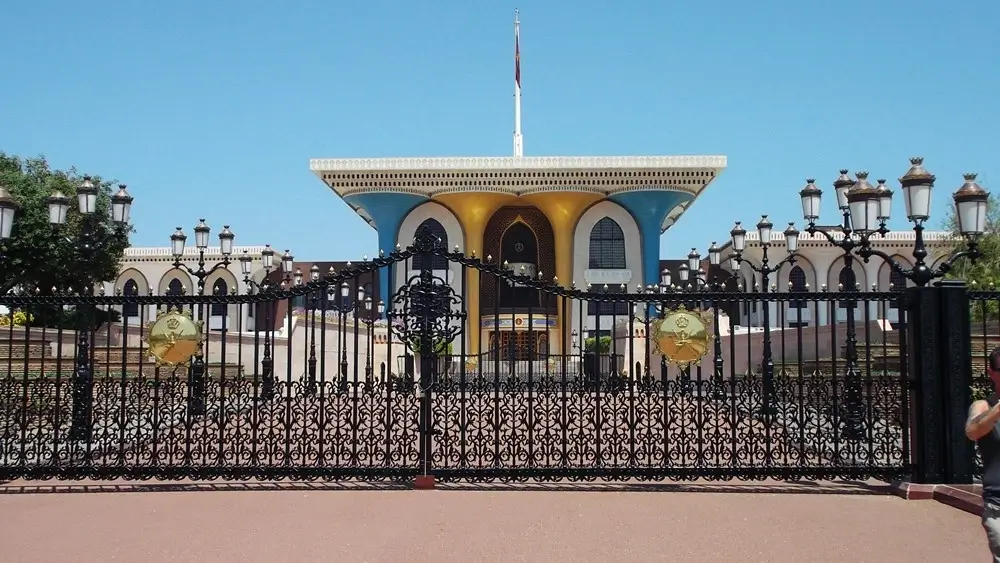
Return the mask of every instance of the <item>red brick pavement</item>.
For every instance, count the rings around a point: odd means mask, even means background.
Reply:
[[[130,563],[297,562],[575,562],[811,562],[946,563],[987,560],[985,539],[977,517],[934,501],[907,501],[857,485],[705,484],[654,486],[599,485],[446,486],[435,491],[389,490],[378,486],[323,484],[94,484],[10,483],[0,486],[0,547],[4,561],[26,563],[67,561],[78,563],[122,561]]]

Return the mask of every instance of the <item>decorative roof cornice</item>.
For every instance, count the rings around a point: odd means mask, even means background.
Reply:
[[[891,231],[884,236],[876,235],[872,236],[870,240],[873,244],[883,241],[915,241],[915,233],[910,230],[905,231]],[[923,236],[926,241],[954,241],[963,239],[947,231],[924,231]],[[826,237],[820,233],[812,234],[801,232],[799,236],[799,242],[827,242]],[[747,230],[746,241],[759,241],[759,233],[755,230]],[[784,241],[784,235],[781,231],[775,230],[771,234],[772,241]],[[838,240],[844,237],[843,231],[830,231],[830,235]]]
[[[580,191],[609,195],[626,191],[649,190],[679,191],[697,196],[726,166],[726,156],[658,156],[596,157],[469,157],[356,159],[315,159],[310,162],[310,169],[340,196],[367,193],[389,192],[430,196],[458,192],[490,192],[523,195],[555,191]]]
[[[912,230],[888,232],[884,237],[876,235],[870,239],[872,247],[876,248],[890,246],[901,243],[906,243],[910,245],[915,241],[915,234]],[[923,235],[925,243],[931,248],[947,246],[956,242],[962,242],[962,238],[947,231],[925,231]],[[826,238],[820,232],[812,235],[802,231],[799,236],[799,247],[814,247],[831,246]],[[746,243],[748,248],[755,248],[760,247],[759,234],[756,230],[748,230],[746,234]],[[780,231],[776,230],[771,233],[772,244],[784,246],[784,234]],[[843,238],[843,231],[829,231],[833,238],[838,240]],[[721,248],[728,248],[733,244],[730,239]]]
[[[173,258],[172,249],[168,246],[161,247],[129,247],[124,250],[124,258],[161,258],[166,257]],[[244,251],[250,255],[256,257],[266,248],[262,245],[260,246],[234,246],[233,251],[234,260],[238,258]],[[213,256],[222,257],[221,247],[207,247],[204,252],[206,257]],[[193,257],[196,258],[199,256],[199,250],[195,247],[185,247],[183,258]]]
[[[723,156],[575,156],[567,157],[552,156],[548,157],[436,157],[311,159],[310,170],[317,172],[350,171],[355,172],[408,171],[464,171],[590,169],[621,168],[679,169],[686,168],[711,168],[724,169],[727,165],[727,157]]]

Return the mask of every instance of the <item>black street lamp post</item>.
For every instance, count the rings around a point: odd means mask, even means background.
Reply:
[[[708,286],[704,273],[701,269],[701,256],[693,247],[687,257],[687,262],[680,265],[678,269],[678,276],[682,291],[693,291],[706,290]],[[694,388],[691,375],[692,364],[688,364],[680,368],[679,384],[681,393],[687,395],[691,394]],[[706,308],[710,305],[705,301],[690,300],[685,302],[685,306],[692,308],[699,307]],[[710,394],[715,394],[714,376],[710,386],[714,388]],[[692,281],[692,273],[694,273],[694,277]]]
[[[265,401],[272,399],[275,393],[275,381],[273,371],[273,361],[271,351],[271,328],[274,321],[271,317],[272,309],[269,302],[264,308],[264,355],[261,361],[261,389],[260,398]],[[259,284],[252,279],[252,258],[246,251],[240,256],[241,270],[250,293],[270,290],[273,286],[269,278],[270,271],[273,269],[275,252],[268,244],[261,252],[261,260],[264,276]],[[250,306],[254,307],[253,313],[254,325],[253,329],[255,334],[259,334],[260,328],[259,316],[262,308],[259,302],[255,302]],[[282,267],[285,268],[285,263],[282,258]]]
[[[6,187],[0,183],[0,245],[3,245],[7,239],[11,237],[14,218],[20,206],[13,198]],[[0,261],[4,260],[3,251],[4,247],[0,247]],[[8,312],[12,315],[13,311]]]
[[[91,327],[85,314],[77,307],[78,328],[72,393],[73,397],[72,416],[69,440],[74,441],[89,441],[92,430],[91,410],[93,399],[93,372],[91,358]],[[87,266],[92,260],[95,247],[95,220],[99,187],[94,184],[89,176],[85,176],[77,191],[78,210],[81,215],[80,247],[81,251],[79,271],[88,272]],[[119,185],[119,190],[111,199],[111,219],[117,229],[123,229],[128,223],[133,199],[128,193],[125,185]],[[56,190],[47,200],[50,225],[58,227],[66,223],[71,200],[61,192]],[[92,294],[94,280],[87,277],[84,287],[84,294]]]
[[[726,396],[723,370],[724,366],[721,340],[719,303],[718,301],[713,305],[714,329],[714,361],[712,398],[716,400],[725,400]],[[738,275],[740,264],[734,253],[729,259],[730,272],[729,276],[723,279],[713,276],[710,287],[715,292],[720,292],[724,290],[725,284]],[[721,248],[713,241],[708,250],[710,266],[717,267],[721,264]],[[732,339],[733,326],[732,317],[729,314],[730,321],[729,334]]]
[[[347,332],[346,327],[349,310],[350,285],[345,280],[340,287],[340,299],[335,308],[339,313],[339,321],[341,357],[338,380],[338,384],[341,392],[346,392],[348,385],[348,377]],[[331,294],[330,297],[335,299],[335,294]],[[350,268],[350,262],[346,265]]]
[[[308,297],[311,305],[309,314],[310,324],[310,339],[309,358],[307,364],[307,376],[306,393],[311,394],[315,393],[317,389],[317,359],[315,350],[316,330],[316,322],[317,310],[319,309],[321,298],[320,292],[313,290]],[[320,278],[320,268],[314,263],[310,269],[310,282],[317,282]],[[296,285],[300,285],[302,280],[302,275],[300,270],[296,270],[295,277],[296,281]]]
[[[373,374],[372,356],[374,353],[373,327],[376,321],[382,318],[385,312],[385,303],[381,300],[378,301],[375,311],[378,316],[372,317],[373,301],[371,296],[367,296],[363,287],[359,286],[358,293],[358,297],[363,299],[363,313],[359,316],[355,318],[366,326],[367,332],[368,344],[366,347],[366,361],[365,374],[366,382],[370,382]]]
[[[764,214],[756,226],[762,251],[761,262],[759,266],[743,258],[746,242],[746,232],[738,221],[731,231],[732,244],[735,262],[739,265],[745,264],[761,276],[761,288],[763,293],[769,293],[769,276],[778,272],[784,264],[794,265],[798,244],[799,232],[791,222],[784,232],[787,256],[772,265],[769,261],[769,249],[772,244],[773,223]],[[762,299],[763,327],[763,390],[761,414],[766,417],[774,415],[776,411],[774,404],[774,368],[770,330],[770,302]]]
[[[913,268],[906,268],[887,254],[871,247],[870,240],[873,234],[884,235],[890,231],[885,225],[890,215],[891,193],[881,179],[875,195],[859,173],[858,181],[845,192],[844,224],[858,234],[858,243],[851,247],[866,262],[873,256],[877,256],[905,278],[920,287],[946,275],[959,258],[968,258],[973,261],[981,257],[977,238],[986,231],[986,213],[989,194],[975,182],[977,174],[964,174],[964,183],[952,194],[960,233],[965,239],[966,247],[953,255],[933,269],[926,262],[928,254],[923,235],[926,223],[930,217],[931,196],[936,177],[924,168],[922,157],[910,158],[911,167],[899,180],[903,194],[907,218],[912,223],[915,237],[912,253],[915,262]],[[817,188],[813,193],[802,195],[804,213],[811,226],[818,215],[820,193]],[[849,238],[850,230],[845,230],[845,239]],[[821,230],[828,240],[833,237]]]
[[[877,234],[883,236],[889,231],[885,224],[889,216],[892,193],[885,185],[885,180],[878,180],[878,188],[873,188],[867,180],[868,173],[863,171],[856,174],[857,182],[850,179],[845,168],[833,183],[839,207],[842,213],[841,237],[837,237],[827,230],[816,228],[821,191],[811,179],[807,180],[807,186],[800,191],[802,201],[804,217],[808,224],[806,232],[810,234],[821,233],[829,243],[841,249],[844,254],[844,269],[847,273],[848,284],[839,284],[838,292],[855,293],[861,289],[854,272],[854,251],[869,246],[871,237]],[[865,434],[863,396],[861,378],[857,366],[856,308],[859,300],[850,299],[846,301],[846,335],[845,414],[841,417],[843,421],[842,438],[849,440],[861,440]],[[857,228],[862,222],[871,224],[871,228]]]
[[[819,228],[815,222],[819,217],[822,192],[810,178],[800,194],[804,219],[808,224],[806,231],[811,235],[819,233],[831,244],[844,252],[844,269],[848,272],[849,287],[839,289],[854,292],[860,290],[853,271],[855,255],[867,263],[873,255],[883,259],[891,268],[918,287],[923,287],[948,273],[957,259],[967,257],[974,262],[980,255],[977,238],[984,232],[988,193],[976,184],[974,174],[966,174],[964,184],[953,194],[960,232],[966,240],[966,248],[952,255],[935,269],[928,266],[926,260],[928,253],[923,237],[924,225],[930,217],[931,196],[935,177],[924,168],[922,157],[910,158],[911,167],[899,180],[903,194],[907,217],[913,224],[915,239],[912,255],[916,264],[908,269],[887,254],[870,246],[874,235],[884,237],[889,231],[887,223],[891,215],[892,193],[880,178],[874,188],[867,180],[869,174],[863,171],[856,174],[856,180],[851,180],[844,168],[833,185],[842,217],[842,224],[836,229]],[[842,434],[846,440],[860,440],[866,435],[861,377],[857,367],[858,362],[855,310],[857,300],[847,300],[846,326],[846,409]]]
[[[207,278],[230,265],[235,236],[227,224],[218,235],[222,260],[206,269],[207,264],[205,256],[209,243],[210,227],[206,224],[204,219],[200,219],[198,224],[194,227],[196,247],[198,251],[197,267],[192,267],[180,261],[184,254],[187,237],[181,227],[177,227],[175,232],[170,236],[172,253],[174,257],[173,267],[184,271],[197,278],[197,296],[203,296]],[[203,334],[196,353],[189,367],[188,380],[188,403],[190,416],[199,416],[205,413],[205,382],[204,343],[208,336]],[[197,318],[203,322],[205,318],[204,303],[198,303]],[[224,300],[226,296],[217,297]]]

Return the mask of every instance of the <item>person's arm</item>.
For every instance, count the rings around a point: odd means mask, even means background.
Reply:
[[[1000,420],[1000,401],[991,408],[986,400],[977,400],[970,407],[965,429],[967,437],[972,441],[976,441],[991,432],[996,423]]]

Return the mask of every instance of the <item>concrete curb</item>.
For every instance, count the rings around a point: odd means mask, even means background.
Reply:
[[[934,500],[981,517],[983,509],[982,490],[981,485],[920,484],[903,481],[896,481],[891,484],[890,489],[892,493],[906,500]]]

